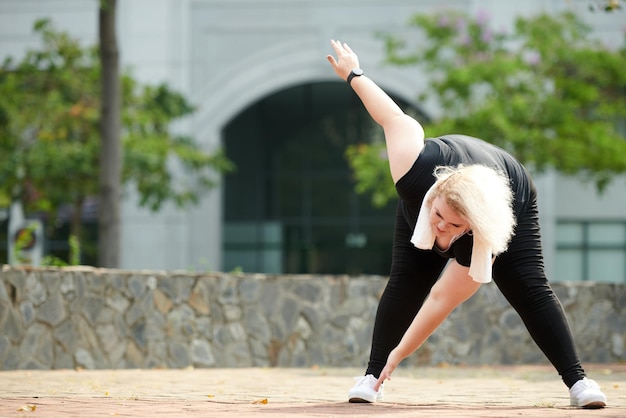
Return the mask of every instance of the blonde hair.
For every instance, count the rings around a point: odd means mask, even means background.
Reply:
[[[491,248],[494,256],[506,251],[514,229],[516,222],[512,207],[513,195],[509,183],[509,179],[501,172],[483,165],[460,165],[456,167],[448,167],[440,166],[435,168],[434,174],[437,179],[432,188],[433,192],[430,197],[428,204],[432,204],[432,200],[441,195],[450,207],[468,222],[475,239],[480,239]]]

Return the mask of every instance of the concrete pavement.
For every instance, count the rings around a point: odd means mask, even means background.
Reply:
[[[360,375],[363,370],[334,368],[289,369],[273,368],[247,368],[164,370],[104,370],[0,371],[0,418],[19,417],[233,417],[374,417],[514,417],[519,416],[540,417],[626,417],[626,365],[586,365],[587,373],[600,384],[608,399],[608,408],[596,410],[585,410],[569,407],[568,391],[550,366],[406,368],[397,370],[392,380],[386,383],[384,401],[374,404],[351,404],[347,402],[347,392],[353,383],[352,377]]]

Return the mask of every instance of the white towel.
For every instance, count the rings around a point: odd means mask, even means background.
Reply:
[[[490,247],[475,235],[473,236],[473,246],[470,264],[469,274],[474,281],[481,283],[489,283],[492,279],[492,252]],[[427,204],[432,192],[432,186],[425,196],[420,209],[413,234],[411,238],[411,242],[415,247],[425,250],[432,250],[436,238],[429,220],[429,216],[431,205]]]

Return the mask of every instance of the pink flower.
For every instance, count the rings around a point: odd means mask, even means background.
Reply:
[[[467,25],[465,20],[463,19],[464,18],[458,17],[455,23],[455,29],[459,32],[461,32],[465,30]]]
[[[476,23],[481,26],[485,25],[488,21],[489,21],[490,17],[489,13],[485,10],[483,9],[479,9],[477,13],[476,19]]]
[[[541,57],[539,53],[537,51],[533,50],[528,50],[523,52],[522,57],[523,61],[528,65],[530,66],[534,66],[538,65],[541,61]]]
[[[493,36],[491,30],[487,28],[483,31],[481,36],[481,40],[487,43],[491,41],[493,38]]]

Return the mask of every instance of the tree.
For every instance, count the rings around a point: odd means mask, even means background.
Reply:
[[[7,57],[0,69],[0,194],[22,200],[28,213],[43,212],[53,221],[60,206],[70,204],[72,208],[71,234],[81,240],[81,209],[86,199],[99,195],[99,174],[101,146],[99,127],[101,108],[101,68],[97,47],[83,47],[66,33],[54,30],[50,22],[43,19],[35,24],[34,31],[42,37],[42,49],[29,50],[19,63]],[[121,117],[123,157],[121,183],[137,188],[142,206],[157,212],[165,202],[170,201],[181,207],[197,202],[200,194],[216,184],[216,174],[233,170],[233,165],[220,150],[210,153],[203,151],[191,138],[171,133],[169,127],[173,121],[191,115],[195,109],[184,96],[165,85],[140,86],[129,73],[121,74]]]
[[[509,151],[537,173],[551,167],[564,174],[595,182],[601,191],[614,176],[626,172],[626,140],[617,127],[626,117],[626,48],[616,51],[611,50],[590,38],[590,29],[570,13],[554,16],[545,15],[517,19],[514,34],[495,33],[489,25],[485,13],[473,19],[462,13],[447,12],[442,14],[413,16],[410,24],[426,37],[414,49],[410,49],[407,42],[388,34],[383,35],[389,65],[420,66],[429,77],[429,87],[419,100],[434,99],[444,115],[433,121],[423,121],[427,135],[433,136],[449,133],[463,133],[483,138]],[[383,175],[388,179],[386,166],[384,174],[373,172],[386,165],[367,162],[380,157],[385,145],[379,140],[369,144],[363,144],[349,148],[347,154],[356,177],[358,190],[373,192],[379,205],[394,196],[393,187],[387,179],[386,186],[376,183]]]
[[[101,144],[99,182],[99,212],[98,216],[99,248],[98,254],[100,267],[119,267],[120,229],[120,206],[121,168],[120,113],[120,90],[119,57],[116,35],[116,0],[101,0],[99,12],[99,48],[101,68],[101,104],[100,127]]]
[[[90,180],[90,174],[97,165],[98,146],[96,125],[98,112],[95,107],[98,102],[98,74],[90,63],[94,58],[93,50],[82,50],[77,42],[72,40],[65,34],[53,32],[48,22],[39,20],[33,29],[43,37],[44,49],[28,51],[20,63],[14,64],[11,58],[6,59],[0,70],[0,112],[3,116],[0,145],[1,152],[0,175],[3,181],[0,187],[14,199],[23,201],[27,211],[51,213],[63,204],[72,205],[74,215],[71,222],[71,231],[78,236],[80,229],[80,214],[85,198],[96,194],[97,188]]]
[[[594,0],[596,1],[589,4],[589,8],[592,12],[599,9],[606,12],[611,12],[618,11],[622,9],[620,0]]]

